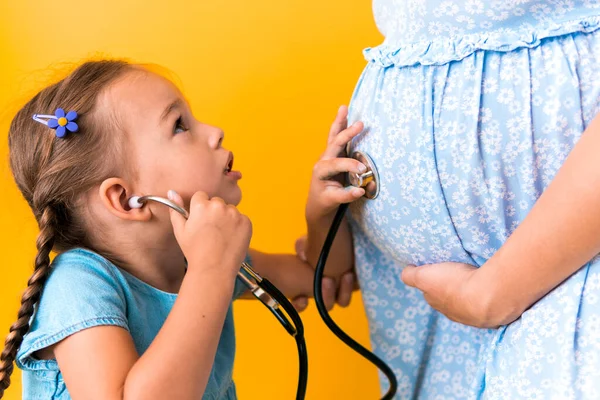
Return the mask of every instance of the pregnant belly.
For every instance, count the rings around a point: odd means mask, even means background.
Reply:
[[[589,76],[585,69],[572,72],[564,62],[564,47],[574,40],[566,38],[564,43],[553,41],[534,49],[525,49],[509,53],[476,53],[458,62],[440,66],[400,68],[380,68],[370,64],[361,78],[350,107],[350,122],[362,120],[366,128],[351,144],[351,151],[359,150],[370,155],[377,167],[380,179],[380,193],[377,199],[359,201],[351,205],[351,216],[356,226],[385,254],[401,264],[455,261],[481,265],[495,253],[524,218],[553,177],[599,108],[600,85],[572,85],[575,75]],[[526,84],[514,77],[534,74],[540,70],[537,86]],[[553,63],[555,76],[546,76],[548,68],[544,63]]]

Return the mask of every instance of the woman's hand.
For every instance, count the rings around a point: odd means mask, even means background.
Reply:
[[[472,326],[483,328],[495,327],[501,324],[499,320],[489,313],[485,294],[479,295],[475,283],[478,268],[467,264],[450,262],[417,266],[408,266],[403,270],[401,278],[406,285],[419,289],[423,292],[425,300],[435,309],[453,321]]]

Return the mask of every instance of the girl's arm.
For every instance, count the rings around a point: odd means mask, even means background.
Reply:
[[[181,400],[202,398],[210,376],[226,315],[231,303],[236,273],[248,249],[252,230],[250,221],[235,208],[216,198],[210,200],[205,193],[198,192],[191,198],[189,219],[185,220],[178,212],[170,210],[171,220],[176,239],[188,262],[188,267],[173,308],[157,335],[142,356],[138,358],[131,336],[124,329],[115,327],[97,327],[77,332],[56,344],[54,354],[72,399],[100,399],[104,400],[133,399],[174,399]],[[180,196],[170,191],[169,198],[182,206],[183,202]]]
[[[340,204],[352,202],[362,197],[365,192],[363,188],[349,187],[344,187],[346,172],[361,173],[366,172],[366,167],[357,160],[346,157],[346,144],[363,131],[363,124],[359,121],[347,128],[347,119],[348,111],[347,107],[341,106],[330,130],[327,147],[321,158],[315,165],[306,206],[306,218],[308,235],[306,253],[308,262],[315,267],[323,245],[337,210]],[[345,217],[340,226],[330,252],[325,270],[326,275],[338,279],[343,274],[354,269],[354,258],[351,232],[347,221]]]
[[[339,227],[328,257],[325,270],[327,275],[339,279],[341,275],[353,270],[354,266],[354,255],[351,231],[345,216]],[[309,264],[315,268],[322,248],[334,218],[334,214],[323,217],[317,217],[313,218],[307,214],[307,219],[308,235],[306,254]]]
[[[249,252],[253,267],[260,275],[270,281],[287,297],[293,300],[293,303],[297,310],[302,311],[308,306],[307,299],[313,296],[314,269],[303,259],[300,249],[298,255],[288,254],[268,254],[250,248]],[[336,303],[343,307],[348,306],[354,289],[354,273],[346,273],[337,288],[335,280],[327,277],[323,278],[323,298],[327,309],[331,309]],[[240,298],[252,299],[256,298],[247,290]]]
[[[141,399],[197,399],[202,398],[212,367],[221,332],[233,291],[233,280],[228,280],[215,268],[216,273],[212,274],[189,268],[173,308],[160,331],[146,352],[139,358],[131,336],[123,327],[103,326],[83,330],[68,337],[55,346],[54,353],[72,399],[100,400]]]
[[[532,305],[584,265],[600,251],[600,117],[596,116],[554,178],[525,219],[493,257],[479,269],[462,264],[448,263],[406,268],[402,278],[408,284],[421,289],[432,306],[453,319],[471,325],[486,327],[502,325],[512,322]]]
[[[366,167],[356,160],[344,157],[346,144],[363,130],[363,124],[359,122],[347,128],[347,107],[341,106],[330,130],[327,147],[319,162],[315,164],[306,207],[306,217],[308,232],[306,240],[301,239],[303,250],[299,251],[297,242],[297,251],[300,257],[289,254],[266,254],[251,249],[252,263],[257,272],[270,280],[288,297],[294,299],[300,297],[300,302],[305,304],[306,297],[312,297],[314,270],[318,257],[339,204],[351,202],[361,197],[364,193],[364,189],[354,188],[344,188],[342,182],[346,172],[363,172]],[[342,307],[349,304],[355,281],[353,270],[354,262],[351,232],[345,218],[339,229],[331,250],[325,271],[326,277],[323,281],[323,295],[327,308],[331,308],[336,300]],[[306,306],[294,301],[295,307],[301,310]],[[251,294],[246,294],[242,297],[249,298]]]

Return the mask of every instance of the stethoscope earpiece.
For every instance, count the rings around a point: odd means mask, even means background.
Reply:
[[[238,279],[248,288],[251,293],[267,307],[291,336],[295,338],[297,344],[299,357],[299,379],[296,400],[303,400],[305,396],[308,376],[308,359],[305,341],[303,324],[301,319],[291,302],[271,283],[266,279],[262,277],[247,263],[243,262],[237,275]],[[186,219],[190,218],[187,210],[170,200],[159,196],[149,195],[144,196],[133,196],[128,200],[128,204],[131,209],[140,209],[146,202],[151,201],[165,205],[181,214]]]
[[[131,209],[137,209],[142,208],[143,204],[143,203],[138,200],[140,200],[140,196],[133,196],[128,200],[128,204]]]

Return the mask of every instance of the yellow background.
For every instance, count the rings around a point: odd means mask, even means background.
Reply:
[[[178,76],[198,118],[221,127],[226,131],[226,146],[236,151],[236,167],[244,172],[242,211],[252,217],[254,228],[253,247],[265,251],[292,252],[295,238],[304,233],[303,207],[313,164],[324,147],[329,126],[340,104],[347,104],[365,62],[360,51],[382,40],[374,24],[369,0],[188,0],[20,1],[0,0],[0,150],[0,331],[3,338],[16,315],[20,295],[32,270],[37,227],[31,213],[14,184],[8,168],[6,132],[11,118],[18,106],[53,73],[46,69],[62,62],[77,62],[88,56],[125,57],[137,62],[157,63],[171,70]],[[294,342],[266,309],[254,302],[238,302],[235,307],[238,343],[235,376],[240,399],[294,399],[297,378],[297,360]],[[310,369],[307,399],[374,399],[379,395],[376,370],[341,344],[325,327],[312,304],[303,315],[307,331]],[[362,343],[368,343],[368,331],[360,296],[355,294],[351,308],[334,310],[333,318]],[[20,399],[20,376],[17,372],[5,399]]]

